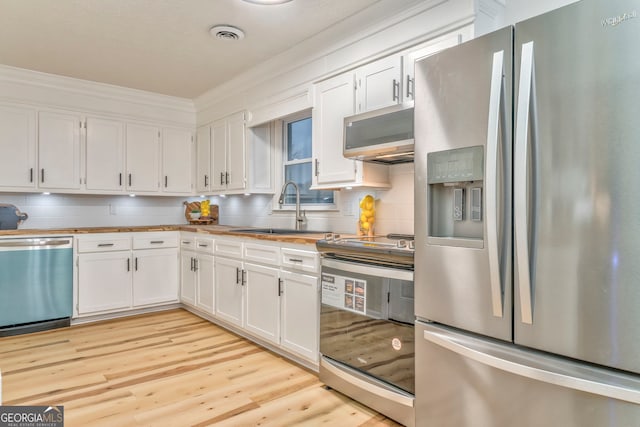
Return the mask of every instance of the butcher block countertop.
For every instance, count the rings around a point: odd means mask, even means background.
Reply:
[[[302,234],[269,234],[244,232],[238,232],[233,230],[246,230],[252,227],[235,227],[219,225],[185,225],[124,226],[104,227],[55,228],[47,229],[29,229],[7,230],[0,230],[0,238],[5,237],[18,236],[22,237],[52,235],[75,235],[99,233],[142,232],[181,231],[226,236],[241,237],[280,242],[303,244],[314,244],[318,240],[324,238],[324,233]]]

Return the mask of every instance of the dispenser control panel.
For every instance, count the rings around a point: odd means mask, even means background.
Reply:
[[[429,184],[463,182],[483,180],[484,173],[483,166],[483,146],[475,146],[451,150],[427,153],[427,170],[428,174],[427,179]]]

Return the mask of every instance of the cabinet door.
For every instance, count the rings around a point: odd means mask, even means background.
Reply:
[[[415,73],[415,62],[445,49],[461,43],[463,41],[474,36],[468,29],[462,29],[435,39],[418,48],[410,49],[404,56],[404,69],[403,96],[404,100],[414,100],[415,83],[414,79]]]
[[[319,344],[319,282],[317,277],[282,271],[281,276],[282,281],[281,312],[282,319],[281,346],[314,362],[318,362]]]
[[[243,267],[242,262],[238,260],[219,257],[215,257],[214,267],[215,285],[215,308],[216,316],[232,324],[242,327],[243,319]]]
[[[139,250],[133,252],[133,267],[134,272],[133,287],[133,307],[139,306],[172,302],[178,302],[179,277],[178,268],[178,254],[177,249],[172,248],[170,249],[159,249]]]
[[[38,119],[39,187],[49,189],[80,189],[80,127],[82,122],[80,116],[72,113],[52,112],[39,112]]]
[[[132,262],[129,251],[116,252],[92,253],[79,255],[78,260],[78,311],[80,315],[98,312],[128,309],[132,306]]]
[[[196,191],[201,193],[210,191],[211,181],[211,126],[204,126],[197,129],[196,140]]]
[[[394,55],[366,65],[356,70],[357,92],[357,112],[359,113],[378,109],[394,105],[401,102],[402,76],[402,57]]]
[[[214,256],[208,255],[198,254],[195,269],[196,267],[197,283],[197,299],[196,306],[209,313],[214,314],[214,265]]]
[[[244,326],[246,330],[269,341],[278,344],[280,336],[280,319],[279,270],[272,268],[246,263],[245,264],[246,277],[245,314],[245,322]]]
[[[245,156],[246,138],[246,131],[245,126],[244,113],[240,112],[227,118],[227,174],[226,178],[227,190],[240,190],[245,188],[246,178]]]
[[[36,181],[36,111],[30,109],[6,105],[0,105],[0,154],[0,186],[9,187],[34,188]]]
[[[180,267],[181,283],[180,300],[182,303],[194,306],[196,305],[196,280],[197,282],[196,274],[194,270],[194,260],[196,256],[194,252],[186,251],[182,251],[180,258]]]
[[[343,154],[343,135],[344,117],[354,114],[354,73],[347,73],[319,83],[315,86],[315,104],[313,114],[313,150],[315,162],[315,169],[314,184],[326,184],[342,182],[354,182],[356,174],[355,161],[344,158]]]
[[[114,120],[88,117],[86,123],[86,189],[93,190],[119,191],[124,189],[124,149],[125,145],[124,134],[124,123]]]
[[[162,188],[164,192],[191,194],[192,187],[191,182],[192,178],[192,153],[193,141],[191,131],[183,129],[164,128],[162,134]]]
[[[213,123],[211,130],[211,153],[212,157],[211,164],[211,190],[213,191],[226,189],[227,170],[226,161],[227,154],[226,153],[226,121],[224,120]]]
[[[126,149],[127,189],[130,191],[159,191],[159,159],[160,155],[159,146],[159,141],[160,131],[157,127],[139,124],[134,124],[128,123],[126,126]]]

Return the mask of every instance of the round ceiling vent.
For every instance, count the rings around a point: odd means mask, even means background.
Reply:
[[[218,39],[231,41],[236,40],[241,40],[245,37],[245,33],[240,29],[236,27],[227,25],[219,25],[212,27],[209,31],[212,36]]]

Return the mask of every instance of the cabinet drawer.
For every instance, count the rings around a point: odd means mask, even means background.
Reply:
[[[167,248],[173,248],[178,247],[178,234],[169,232],[171,233],[136,233],[133,237],[133,249]]]
[[[242,241],[224,240],[216,239],[214,243],[214,248],[215,255],[221,255],[240,258],[242,257]]]
[[[97,235],[78,237],[77,253],[105,252],[131,250],[131,238],[129,234],[107,234],[105,235]]]
[[[281,264],[283,268],[298,270],[313,273],[319,272],[319,255],[317,252],[294,249],[286,248],[281,248]]]
[[[198,253],[213,255],[214,253],[214,239],[210,237],[197,237],[195,240],[195,247]]]
[[[263,245],[251,243],[245,243],[244,248],[244,259],[248,261],[268,264],[271,266],[280,266],[280,249],[279,247]]]
[[[186,250],[195,250],[196,238],[194,235],[184,235],[184,234],[180,236],[180,245],[181,249]]]

